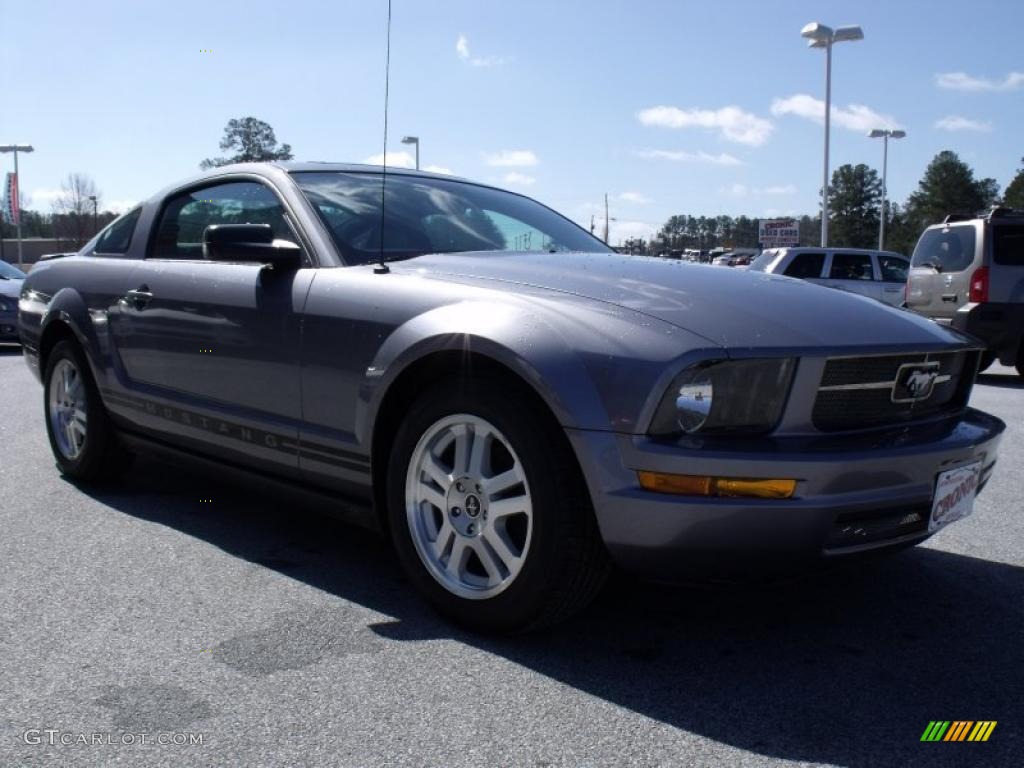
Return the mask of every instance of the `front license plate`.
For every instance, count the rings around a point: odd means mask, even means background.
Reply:
[[[972,511],[983,462],[979,461],[971,464],[943,472],[938,475],[928,532],[937,530],[952,522],[968,516]]]

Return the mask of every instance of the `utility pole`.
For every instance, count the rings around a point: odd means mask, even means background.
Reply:
[[[605,214],[604,231],[603,240],[607,246],[609,239],[609,216],[608,195],[606,192],[604,197],[605,207]]]

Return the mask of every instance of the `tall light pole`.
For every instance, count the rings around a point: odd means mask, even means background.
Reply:
[[[405,136],[400,140],[404,144],[415,144],[415,168],[419,171],[420,165],[420,144],[419,137],[415,136]]]
[[[93,213],[94,235],[95,235],[98,229],[98,204],[96,195],[91,195],[87,198],[92,202],[93,208]]]
[[[18,260],[19,269],[23,267],[20,200],[20,192],[21,188],[20,179],[18,168],[18,152],[32,153],[34,150],[33,146],[29,145],[10,144],[12,145],[0,145],[0,152],[4,153],[9,152],[13,152],[14,158],[14,175],[16,183],[15,192],[16,198],[14,202],[18,209],[18,214],[16,222],[16,229]]]
[[[887,146],[889,138],[896,139],[905,138],[906,132],[902,130],[882,129],[873,129],[868,133],[868,137],[873,138],[883,138],[883,162],[882,185],[882,195],[880,216],[879,239],[878,250],[884,250],[886,222],[887,184]]]
[[[824,48],[826,52],[826,88],[824,125],[825,129],[824,150],[824,163],[822,193],[822,214],[821,247],[828,247],[828,213],[830,119],[831,103],[831,77],[832,45],[837,42],[861,40],[864,36],[860,26],[845,26],[833,29],[816,21],[803,26],[801,36],[808,39],[810,48]]]

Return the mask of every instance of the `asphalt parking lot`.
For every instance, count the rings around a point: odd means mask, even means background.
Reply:
[[[1008,426],[995,476],[971,516],[920,547],[884,559],[783,584],[737,587],[636,585],[621,577],[585,616],[545,634],[501,641],[466,635],[441,622],[410,593],[385,543],[374,535],[207,478],[141,461],[121,485],[98,491],[78,489],[56,473],[44,433],[40,389],[15,346],[0,351],[0,766],[66,765],[647,766],[804,764],[855,765],[1018,765],[1024,750],[1024,479],[1024,389],[1011,370],[997,366],[979,380],[972,403],[1003,418]],[[998,720],[988,743],[920,743],[925,726],[932,720]],[[140,743],[183,733],[202,744]]]

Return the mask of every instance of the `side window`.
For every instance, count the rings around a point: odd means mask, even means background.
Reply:
[[[157,258],[202,259],[203,234],[207,226],[218,224],[270,224],[275,237],[294,241],[295,237],[285,218],[284,209],[277,197],[269,188],[258,182],[245,181],[224,183],[191,191],[169,198],[165,204],[157,229],[150,256]]]
[[[873,270],[870,255],[864,254],[834,253],[833,255],[829,278],[835,280],[873,280]]]
[[[914,250],[911,262],[914,267],[931,267],[943,272],[954,272],[966,270],[974,261],[976,240],[976,232],[973,224],[925,230]]]
[[[907,276],[909,263],[906,259],[895,256],[880,254],[878,258],[882,282],[905,283],[907,280]]]
[[[992,227],[994,260],[996,264],[1011,266],[1024,266],[1024,226],[999,225]]]
[[[128,250],[137,223],[141,213],[141,208],[136,208],[118,219],[108,226],[98,240],[93,252],[98,255],[109,254],[124,254]]]
[[[804,279],[809,278],[820,278],[824,263],[825,254],[821,252],[805,252],[796,254],[783,273],[787,276]]]

